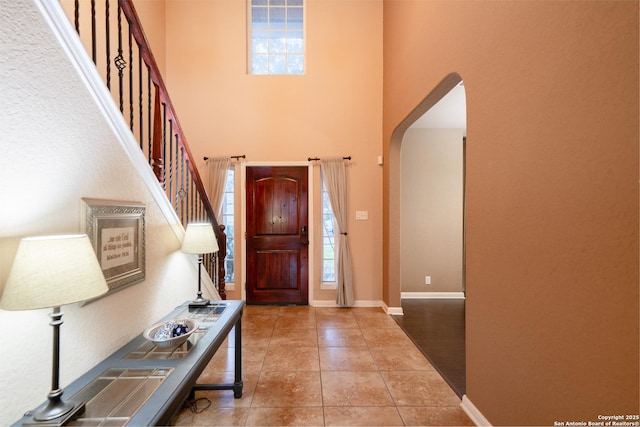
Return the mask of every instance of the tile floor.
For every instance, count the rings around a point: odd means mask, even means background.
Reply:
[[[210,407],[197,414],[187,407],[173,420],[177,426],[401,426],[474,426],[460,407],[459,398],[393,319],[378,308],[317,308],[305,306],[246,306],[243,318],[242,352],[244,389],[242,398],[234,400],[232,391],[201,391],[196,393],[195,399],[206,398],[211,402]],[[233,382],[233,339],[228,339],[211,361],[199,380],[204,383]],[[197,404],[202,408],[208,402],[201,400]]]

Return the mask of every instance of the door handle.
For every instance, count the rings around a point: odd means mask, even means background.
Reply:
[[[302,226],[301,230],[301,234],[304,236],[308,235],[307,234],[308,229],[307,226]]]
[[[301,246],[305,247],[309,245],[309,241],[302,241],[301,244]]]

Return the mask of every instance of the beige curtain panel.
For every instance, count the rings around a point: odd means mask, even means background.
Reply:
[[[220,220],[222,213],[222,205],[225,189],[227,177],[227,173],[231,166],[232,159],[229,157],[221,157],[219,158],[211,158],[207,159],[209,176],[208,183],[208,192],[211,204],[217,219]]]
[[[348,213],[346,204],[347,194],[345,166],[345,162],[343,158],[320,160],[322,178],[326,188],[336,221],[336,232],[334,232],[336,247],[336,271],[337,293],[336,304],[347,307],[354,305],[352,269],[347,228]]]

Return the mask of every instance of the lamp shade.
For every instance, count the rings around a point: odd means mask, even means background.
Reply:
[[[211,223],[188,223],[181,250],[186,253],[198,254],[211,253],[219,250],[218,244]]]
[[[62,235],[25,238],[21,240],[0,301],[0,308],[7,310],[26,310],[60,306],[94,298],[108,291],[107,284],[90,241],[87,235]]]

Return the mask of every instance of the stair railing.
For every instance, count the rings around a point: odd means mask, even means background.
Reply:
[[[136,11],[132,0],[115,0],[115,6],[108,0],[100,1],[101,7],[97,9],[95,0],[86,1],[74,0],[72,7],[69,0],[60,0],[110,92],[154,173],[184,227],[190,222],[211,222],[218,240],[219,252],[212,257],[205,257],[204,265],[222,299],[226,299],[225,280],[226,237],[223,224],[219,226],[183,131]]]

